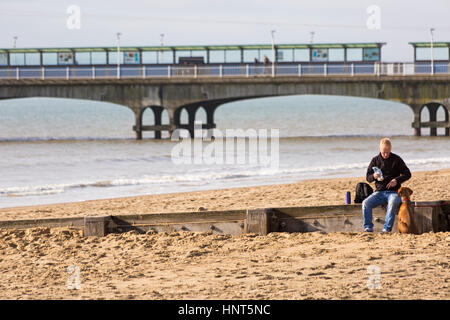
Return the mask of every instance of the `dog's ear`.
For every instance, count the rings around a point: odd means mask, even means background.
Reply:
[[[399,196],[403,196],[404,190],[404,188],[402,187],[400,187],[397,192]]]
[[[413,190],[412,190],[409,188],[407,188],[407,190],[410,196],[411,195],[413,194]]]

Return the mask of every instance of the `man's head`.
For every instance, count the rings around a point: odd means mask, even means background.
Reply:
[[[379,148],[381,155],[384,159],[387,159],[389,156],[391,152],[391,148],[392,148],[391,142],[389,138],[382,138],[380,142]]]

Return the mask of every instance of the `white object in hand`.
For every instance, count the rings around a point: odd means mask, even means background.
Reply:
[[[374,172],[379,174],[379,177],[376,179],[379,181],[383,181],[384,179],[381,169],[380,169],[377,167],[375,167],[371,168],[375,171]]]

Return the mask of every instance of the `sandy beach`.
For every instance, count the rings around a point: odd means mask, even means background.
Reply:
[[[32,219],[62,217],[79,217],[101,215],[160,213],[173,212],[191,212],[205,209],[210,210],[247,209],[269,207],[298,206],[335,205],[345,204],[345,192],[350,191],[354,200],[355,189],[357,182],[365,182],[365,177],[354,177],[352,178],[342,178],[307,180],[289,184],[272,185],[179,193],[153,195],[107,199],[68,203],[10,208],[0,209],[0,220]],[[450,169],[428,171],[412,172],[412,178],[402,185],[413,189],[412,201],[450,200]]]
[[[430,233],[418,235],[347,233],[273,233],[266,236],[245,235],[237,237],[204,233],[177,233],[137,234],[133,232],[122,234],[111,234],[105,237],[83,238],[79,231],[67,229],[37,229],[0,231],[0,299],[450,299],[449,286],[450,233]],[[79,289],[68,289],[67,283],[74,285],[73,278],[67,272],[68,266],[77,266],[80,272]],[[368,288],[368,284],[375,284],[371,279],[374,269],[379,270],[380,279],[379,287]]]
[[[79,230],[67,228],[37,228],[25,230],[0,230],[0,299],[374,299],[449,299],[449,282],[450,236],[448,232],[417,235],[346,233],[319,233],[293,234],[273,233],[266,236],[246,235],[238,236],[183,232],[138,234],[134,232],[104,236],[84,238]],[[303,206],[333,204],[342,204],[345,190],[353,190],[357,182],[363,181],[362,177],[304,181],[291,184],[124,198],[6,209],[0,210],[1,220],[94,215],[186,211],[197,211],[200,206],[206,209],[249,208],[279,206]],[[450,199],[450,169],[426,172],[413,172],[413,178],[405,184],[414,190],[413,201]],[[66,269],[75,265],[80,271],[80,289],[68,290],[67,283],[70,276]],[[372,267],[380,271],[380,287],[371,289],[367,286]]]

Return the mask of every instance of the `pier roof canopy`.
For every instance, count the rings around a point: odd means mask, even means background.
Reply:
[[[232,45],[188,45],[166,46],[121,46],[119,50],[123,52],[136,51],[174,51],[197,50],[239,50],[272,49],[272,44],[234,44]],[[62,48],[58,47],[36,48],[1,48],[0,52],[15,53],[50,53],[73,52],[113,52],[117,51],[117,46],[112,47],[66,47]],[[275,44],[275,48],[284,49],[300,49],[341,48],[379,48],[386,44],[384,43],[318,43],[316,44]]]

